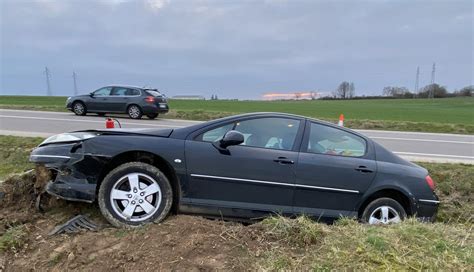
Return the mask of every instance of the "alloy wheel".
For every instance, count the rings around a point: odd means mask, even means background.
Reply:
[[[74,113],[78,114],[76,115],[81,115],[83,114],[85,109],[84,110],[84,105],[80,103],[75,103],[74,106]]]
[[[110,194],[110,201],[113,209],[118,216],[128,221],[137,222],[144,221],[154,215],[160,206],[162,198],[162,193],[158,182],[149,176],[141,173],[130,173],[119,179],[114,185]]]
[[[134,119],[135,119],[139,118],[141,114],[141,110],[136,106],[130,106],[129,110],[128,111],[130,117]]]
[[[371,213],[371,214],[368,221],[369,224],[382,224],[399,223],[401,222],[401,218],[398,212],[393,208],[389,206],[381,206],[377,208]]]

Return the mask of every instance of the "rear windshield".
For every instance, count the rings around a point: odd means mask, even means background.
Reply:
[[[163,95],[157,90],[144,90],[150,95],[151,95],[156,97],[161,96]]]

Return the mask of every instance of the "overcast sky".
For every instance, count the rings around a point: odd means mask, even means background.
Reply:
[[[157,87],[169,96],[181,94],[201,94],[209,97],[213,93],[226,98],[259,98],[266,92],[309,91],[313,90],[332,91],[343,80],[355,82],[356,94],[381,94],[384,86],[405,86],[412,90],[415,84],[416,68],[421,66],[420,87],[430,82],[432,64],[436,61],[436,82],[453,90],[473,83],[474,41],[473,1],[446,0],[442,1],[334,1],[272,0],[250,1],[201,0],[191,1],[159,0],[137,1],[112,0],[94,1],[1,0],[1,94],[46,94],[46,85],[43,72],[46,65],[50,68],[52,90],[55,95],[71,95],[73,91],[72,72],[76,72],[79,91],[87,93],[105,84],[116,83]]]

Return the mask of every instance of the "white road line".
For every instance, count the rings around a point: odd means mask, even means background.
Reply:
[[[472,137],[474,135],[462,134],[440,133],[419,132],[407,131],[393,131],[375,130],[371,130],[357,129],[353,129],[356,131],[364,134],[365,133],[378,133],[397,134],[404,134],[423,135],[441,136],[445,136],[462,137],[470,136]]]
[[[67,116],[71,116],[71,117],[75,116],[73,113],[69,112],[63,112],[43,111],[25,110],[5,109],[0,108],[0,113],[9,112],[18,113],[22,113],[20,112],[26,113],[41,114],[41,113],[45,114],[62,115]],[[174,119],[160,118],[160,120],[164,121],[175,122],[196,123],[202,123],[203,121],[190,120]],[[111,113],[110,116],[113,116],[120,115],[120,113]],[[123,115],[125,116],[121,117],[117,118],[123,119],[127,119],[127,118],[124,113]]]
[[[105,124],[105,122],[103,121],[88,120],[76,119],[53,118],[43,117],[36,117],[22,116],[4,115],[0,115],[0,117],[8,118],[25,119],[41,120],[56,121],[76,122],[91,123],[100,123]],[[163,125],[144,123],[143,123],[122,122],[120,123],[122,124],[129,125],[150,126],[157,127],[178,128],[182,127],[184,126],[168,125]]]
[[[421,153],[405,152],[393,151],[393,153],[401,155],[409,155],[420,156],[424,156],[443,157],[452,158],[467,159],[474,160],[474,156],[467,156],[451,155],[439,154],[435,154]]]
[[[394,140],[401,141],[411,141],[430,142],[447,143],[466,144],[474,145],[474,142],[455,141],[447,140],[442,140],[428,139],[424,139],[406,138],[401,138],[389,137],[369,136],[369,138],[374,139]]]
[[[15,112],[13,113],[20,112],[27,113],[42,114],[40,113],[48,114],[63,115],[67,115],[72,114],[67,112],[62,112],[46,111],[42,111],[36,110],[38,111],[30,110],[24,110],[8,109],[4,109],[0,108],[0,112]]]

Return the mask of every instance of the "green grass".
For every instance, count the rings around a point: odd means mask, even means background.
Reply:
[[[18,225],[7,229],[0,237],[0,252],[10,251],[14,251],[15,252],[22,248],[25,243],[26,243],[27,239],[27,231],[25,225]]]
[[[264,229],[255,239],[259,241],[256,248],[250,248],[249,252],[254,258],[258,270],[296,270],[300,271],[317,270],[368,270],[373,271],[396,270],[425,270],[472,271],[474,267],[474,240],[472,234],[472,224],[447,224],[439,223],[431,224],[421,223],[413,219],[407,220],[400,224],[385,226],[372,226],[361,224],[354,220],[342,219],[333,225],[329,225],[317,223],[305,217],[290,219],[282,217],[274,217],[265,220],[254,227]]]
[[[0,180],[3,180],[9,175],[22,172],[28,169],[34,168],[34,165],[28,162],[29,155],[33,148],[37,146],[44,139],[40,138],[26,137],[4,136],[0,136]]]
[[[345,114],[347,127],[354,128],[398,130],[474,134],[474,98],[468,97],[466,98],[424,99],[398,99],[344,100],[332,101],[326,100],[304,101],[242,101],[220,100],[215,101],[169,100],[171,112],[164,117],[197,120],[207,120],[239,113],[258,112],[282,112],[302,115],[335,122],[341,113]],[[65,111],[65,97],[4,96],[0,96],[0,108],[9,108],[58,111]]]
[[[450,164],[417,163],[428,169],[430,175],[436,183],[436,191],[441,201],[441,205],[438,214],[437,222],[463,222],[474,223],[474,165]]]

